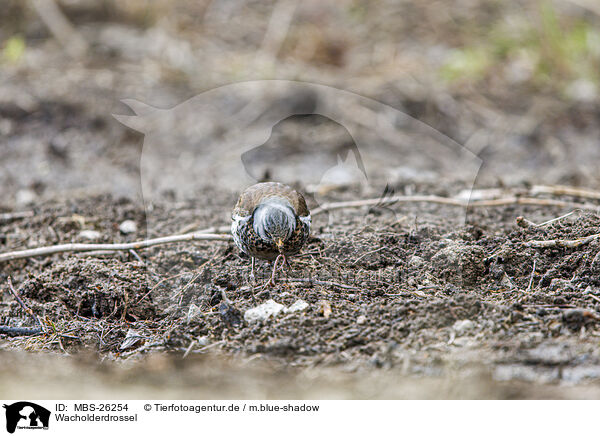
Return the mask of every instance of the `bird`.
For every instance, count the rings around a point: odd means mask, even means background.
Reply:
[[[250,277],[254,281],[255,258],[274,261],[273,269],[270,280],[264,286],[274,285],[275,272],[279,261],[288,265],[287,257],[297,254],[306,243],[310,235],[311,215],[302,194],[289,186],[278,182],[264,182],[250,186],[242,192],[232,212],[231,234],[236,245],[240,250],[251,258],[251,270]]]

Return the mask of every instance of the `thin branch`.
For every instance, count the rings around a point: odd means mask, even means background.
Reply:
[[[534,185],[530,191],[530,195],[546,194],[557,195],[563,195],[600,200],[600,192],[587,189],[571,187],[567,186],[555,185]]]
[[[143,249],[153,246],[179,242],[192,241],[230,241],[232,237],[226,234],[209,234],[200,232],[188,233],[190,234],[174,235],[129,243],[107,244],[88,244],[76,243],[57,245],[17,251],[0,254],[0,263],[12,260],[40,256],[45,256],[59,253],[70,252],[105,251],[123,251]]]
[[[32,211],[20,211],[22,212],[1,213],[0,216],[0,222],[7,222],[12,221],[18,219],[28,218],[34,216],[34,212]]]
[[[443,204],[454,206],[466,206],[468,203],[464,201],[450,198],[434,196],[396,196],[383,199],[381,198],[374,198],[361,200],[326,203],[315,209],[310,214],[314,216],[331,210],[349,208],[357,208],[365,206],[373,206],[379,204],[387,204],[395,202],[405,203],[412,202],[427,202]]]
[[[27,306],[21,298],[19,294],[15,289],[13,285],[10,277],[8,277],[8,282],[9,290],[18,303],[27,314],[33,318],[38,325],[38,327],[13,327],[2,325],[0,325],[0,334],[5,334],[9,336],[30,336],[39,334],[45,332],[45,328],[33,310]]]
[[[193,339],[190,343],[183,355],[181,359],[185,359],[189,354],[197,343],[197,340]]]
[[[297,0],[279,0],[275,5],[272,12],[262,44],[260,51],[261,54],[276,58],[288,34],[289,30],[297,5]]]
[[[88,49],[88,43],[77,31],[74,26],[70,23],[58,6],[53,0],[31,0],[31,4],[41,20],[48,28],[54,37],[66,50],[71,56],[76,57],[84,55]]]
[[[532,271],[530,279],[526,292],[530,292],[532,288],[534,277],[534,276],[536,269],[536,258],[535,260],[534,258]]]
[[[600,302],[600,298],[597,296],[593,294],[588,294],[589,297],[593,299],[597,302]]]
[[[405,203],[432,203],[458,207],[490,207],[512,205],[531,205],[544,206],[567,207],[592,210],[598,210],[600,206],[591,204],[581,204],[559,200],[527,197],[512,196],[503,198],[488,200],[479,200],[470,202],[462,199],[427,195],[423,196],[417,195],[415,196],[394,196],[386,198],[375,198],[352,201],[326,203],[311,212],[313,216],[332,210],[346,208],[357,208],[365,206],[372,206],[378,204]]]
[[[139,256],[135,250],[131,249],[130,251],[129,249],[129,253],[134,257],[141,263],[143,264],[144,262],[140,256]]]
[[[217,226],[195,231],[195,233],[229,233],[231,230],[231,226]],[[176,234],[186,234],[191,232],[195,230],[201,224],[197,223],[193,223],[188,225],[187,225],[178,231]]]
[[[499,188],[476,189],[462,192],[463,196],[466,195],[473,199],[484,199],[499,198],[505,195],[509,195],[530,196],[535,197],[541,194],[546,194],[556,196],[569,196],[596,200],[600,200],[600,191],[596,191],[590,189],[559,185],[535,185],[528,189],[522,188],[505,189]]]
[[[338,209],[399,203],[432,203],[458,207],[493,207],[511,205],[525,205],[548,206],[579,209],[598,210],[600,206],[591,204],[581,204],[559,200],[517,196],[516,195],[503,198],[479,200],[470,202],[464,199],[452,198],[430,195],[417,195],[415,196],[392,196],[384,198],[375,198],[352,201],[325,203],[311,212],[313,216],[332,210]],[[66,252],[90,252],[136,250],[164,244],[188,241],[212,240],[229,241],[233,238],[226,234],[205,233],[213,229],[204,229],[196,232],[169,236],[122,244],[83,244],[79,243],[65,244],[11,252],[0,254],[0,263],[17,259],[51,255]],[[569,241],[529,241],[530,246],[548,247],[555,246],[576,246],[586,243],[596,238],[589,239],[583,238],[583,240]],[[550,192],[550,188],[555,190],[551,192],[572,195],[577,190],[581,195],[585,194],[592,198],[593,191],[578,190],[575,188],[559,187],[538,187],[538,192],[542,192],[540,188],[547,188],[545,192]],[[227,226],[216,227],[216,231],[227,231]]]
[[[360,288],[355,287],[331,281],[324,281],[308,278],[287,278],[284,282],[299,283],[306,283],[312,285],[330,286],[345,289],[356,290],[360,290]]]
[[[573,240],[560,239],[548,240],[532,240],[524,243],[525,246],[539,248],[552,248],[556,247],[575,248],[593,241],[600,238],[600,233],[581,238]]]
[[[371,254],[377,253],[378,252],[389,247],[384,246],[377,249],[369,251],[358,257],[351,265],[352,266],[357,264],[355,263],[357,263],[365,257]]]
[[[42,333],[42,329],[38,327],[33,328],[25,327],[13,327],[0,325],[0,334],[5,334],[9,336],[30,336],[37,335]]]
[[[21,298],[17,290],[16,291],[9,276],[7,282],[8,282],[9,290],[19,304],[28,315],[33,318],[38,325],[44,330],[43,326],[38,316],[34,313],[32,309],[27,306]]]
[[[522,216],[517,216],[516,220],[516,224],[520,227],[525,229],[531,227],[537,227],[538,225]]]
[[[98,250],[96,251],[88,251],[76,253],[76,256],[83,257],[95,257],[108,256],[112,256],[118,253],[120,251],[114,250]]]
[[[561,220],[579,211],[578,209],[577,209],[558,217],[551,219],[539,224],[536,224],[536,227],[542,227],[553,223]]]
[[[547,225],[561,220],[575,213],[581,211],[577,209],[561,216],[551,219],[539,224],[533,222],[519,215],[516,219],[516,224],[522,228],[535,227],[537,228],[546,226]]]

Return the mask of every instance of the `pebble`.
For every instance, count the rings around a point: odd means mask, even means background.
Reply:
[[[319,312],[323,315],[325,319],[329,319],[332,313],[331,303],[327,300],[321,300],[319,303]]]
[[[556,365],[569,363],[575,356],[566,344],[545,343],[547,344],[542,344],[525,352],[526,358],[528,362],[541,363],[545,365]]]
[[[309,304],[305,301],[301,299],[296,300],[290,307],[284,308],[284,312],[286,313],[290,313],[302,311],[309,307]]]
[[[9,136],[14,130],[15,125],[12,121],[8,119],[4,118],[0,119],[0,136]]]
[[[202,312],[200,308],[196,305],[193,302],[189,307],[186,319],[186,323],[188,324],[198,315]]]
[[[471,330],[475,327],[475,323],[470,320],[467,319],[463,320],[459,320],[454,323],[452,328],[453,328],[455,332],[459,335],[461,335]]]
[[[595,101],[598,95],[598,89],[595,83],[590,80],[581,78],[583,79],[578,79],[572,82],[567,86],[565,91],[568,97],[576,101],[581,102],[587,103]]]
[[[129,329],[126,334],[125,338],[120,346],[120,350],[124,350],[132,347],[136,345],[141,341],[145,339],[138,330],[130,329]]]
[[[208,336],[202,336],[197,338],[197,346],[202,347],[209,345],[210,341]]]
[[[136,222],[132,220],[124,220],[119,226],[119,230],[124,234],[136,233],[138,228]]]
[[[37,199],[37,194],[33,190],[27,189],[22,189],[17,192],[15,198],[16,206],[19,207],[32,205]]]
[[[456,338],[453,342],[454,345],[460,347],[464,347],[471,346],[473,342],[469,337],[462,337],[460,338]]]
[[[80,239],[95,240],[99,239],[102,236],[100,232],[93,230],[82,230],[78,235]]]
[[[244,318],[246,322],[251,323],[260,321],[264,321],[268,319],[272,316],[274,317],[284,310],[285,306],[276,302],[271,299],[260,305],[250,309],[246,310],[244,314]]]
[[[358,315],[357,321],[356,319],[357,324],[361,325],[365,323],[367,320],[366,316],[364,315],[360,315],[359,317]]]
[[[408,265],[411,268],[418,268],[422,267],[425,263],[424,259],[421,257],[414,255],[409,258]]]

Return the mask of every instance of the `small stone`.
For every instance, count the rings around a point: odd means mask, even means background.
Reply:
[[[189,307],[186,319],[186,323],[189,324],[195,317],[201,313],[201,312],[200,308],[196,305],[192,303]]]
[[[569,309],[562,312],[562,317],[564,321],[568,323],[581,324],[584,322],[585,314],[584,316],[584,311],[583,309],[579,309],[575,308],[577,309]]]
[[[566,344],[554,343],[545,343],[540,345],[525,352],[528,361],[533,363],[549,365],[568,364],[574,357],[572,352]]]
[[[452,328],[453,328],[455,332],[459,335],[461,335],[471,330],[475,327],[475,323],[470,320],[467,319],[463,320],[459,320],[454,323]]]
[[[120,346],[120,350],[125,350],[134,347],[146,339],[141,335],[139,331],[133,329],[129,329],[124,340]]]
[[[472,340],[470,338],[466,337],[462,337],[460,338],[456,338],[453,342],[453,344],[459,347],[464,347],[469,346],[472,344]]]
[[[425,262],[422,257],[414,255],[409,258],[408,265],[410,268],[414,268],[416,269],[422,267],[425,263]]]
[[[296,300],[292,305],[287,308],[284,308],[284,313],[290,313],[302,311],[309,307],[309,304],[305,301],[301,299]]]
[[[67,159],[69,152],[69,142],[68,138],[64,135],[59,134],[50,140],[47,148],[48,154],[56,158],[64,160]]]
[[[358,315],[357,321],[356,319],[357,324],[361,325],[366,323],[365,322],[367,321],[367,317],[364,315],[360,315],[359,317]]]
[[[509,289],[513,289],[514,288],[514,284],[512,282],[510,278],[506,273],[507,272],[503,272],[503,274],[500,284],[501,282],[501,285]]]
[[[321,300],[319,303],[319,311],[323,316],[323,317],[328,320],[332,313],[331,303],[327,300]]]
[[[284,310],[285,306],[276,302],[271,299],[258,306],[251,309],[246,310],[244,314],[244,319],[249,323],[268,320],[272,316],[274,317]]]
[[[202,336],[197,338],[197,344],[199,347],[203,347],[208,345],[210,343],[209,338],[208,336]]]
[[[22,189],[17,192],[15,198],[16,206],[19,207],[32,205],[36,201],[37,195],[33,190],[27,189]]]
[[[119,226],[119,230],[124,234],[136,233],[138,228],[136,222],[132,220],[124,220]]]
[[[567,96],[576,101],[581,102],[587,103],[592,102],[596,100],[598,95],[598,89],[595,83],[590,80],[586,79],[577,79],[569,84],[566,88],[566,92]]]
[[[81,239],[94,240],[100,239],[102,235],[101,234],[100,232],[93,230],[83,230],[79,233],[78,237]]]
[[[0,119],[0,136],[9,136],[14,130],[15,124],[10,120],[5,118],[1,118],[3,119]]]

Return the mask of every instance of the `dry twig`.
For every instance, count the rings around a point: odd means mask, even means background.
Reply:
[[[153,246],[179,242],[194,241],[229,241],[232,239],[230,235],[222,234],[210,234],[199,232],[195,232],[182,235],[174,235],[134,242],[128,243],[106,244],[87,244],[77,243],[57,245],[4,253],[0,254],[0,263],[12,260],[40,256],[45,256],[59,253],[70,252],[105,251],[127,251],[147,248]]]
[[[579,211],[579,208],[561,216],[551,219],[539,224],[533,222],[519,215],[516,219],[516,224],[522,228],[535,227],[543,227],[547,225],[561,220]]]
[[[288,34],[289,30],[297,5],[297,0],[280,0],[275,5],[269,21],[259,54],[266,55],[275,58],[279,52]]]
[[[18,219],[28,218],[34,216],[34,212],[32,211],[20,211],[22,212],[18,212],[2,213],[0,215],[0,222],[6,222]]]
[[[394,196],[386,198],[376,198],[352,201],[326,203],[311,212],[313,216],[332,210],[346,208],[356,208],[360,207],[394,203],[415,203],[415,202],[440,204],[451,206],[468,208],[473,207],[492,207],[512,205],[531,205],[544,206],[567,207],[591,210],[599,210],[600,206],[591,204],[581,204],[559,200],[528,197],[512,196],[502,198],[487,200],[468,201],[462,199],[436,196],[430,195],[417,195],[413,196]]]
[[[54,37],[67,51],[71,56],[78,57],[86,53],[88,49],[88,43],[77,31],[64,15],[54,0],[31,0],[31,4],[41,20],[48,28]]]
[[[453,198],[430,195],[417,195],[413,196],[391,196],[384,198],[375,198],[352,201],[325,203],[311,212],[313,216],[332,210],[399,203],[432,203],[458,207],[494,207],[512,205],[529,205],[563,207],[570,207],[576,209],[598,210],[600,206],[591,204],[583,204],[551,199],[524,197],[516,195],[502,198],[471,201],[459,198]],[[0,254],[0,263],[17,259],[48,255],[66,252],[98,252],[132,250],[147,248],[152,246],[178,242],[203,240],[208,241],[216,240],[225,241],[231,241],[231,236],[226,234],[206,233],[208,231],[228,231],[228,226],[221,226],[213,229],[207,229],[185,234],[180,234],[128,243],[116,244],[85,244],[77,243],[57,245],[4,253]],[[587,198],[595,198],[596,192],[564,187],[537,187],[537,192],[552,192],[557,194],[587,196]],[[574,246],[580,245],[590,241],[584,238],[583,242],[556,241],[530,241],[531,246]],[[531,225],[532,223],[522,218],[523,223]]]
[[[39,327],[20,327],[0,326],[0,334],[6,334],[10,336],[30,336],[39,334],[45,332],[45,329],[38,316],[34,313],[32,309],[27,306],[21,298],[19,294],[15,289],[13,285],[10,277],[8,277],[8,284],[9,290],[17,302],[28,315],[33,318]]]
[[[484,199],[501,198],[502,196],[509,195],[530,196],[534,197],[542,194],[546,194],[556,196],[569,196],[596,200],[600,200],[600,191],[596,191],[589,189],[558,185],[535,185],[528,189],[518,188],[507,189],[497,188],[478,189],[469,191],[463,191],[462,198],[466,196],[474,200],[479,199]]]
[[[557,185],[534,185],[530,190],[530,195],[546,194],[557,195],[564,195],[591,199],[600,200],[600,192],[588,189],[565,186]]]
[[[7,282],[8,282],[9,290],[14,297],[18,303],[29,316],[31,316],[42,329],[43,331],[43,326],[40,320],[30,307],[28,307],[21,298],[18,292],[13,286],[12,281],[9,276]]]
[[[600,234],[594,234],[589,236],[572,240],[561,239],[547,240],[532,240],[524,243],[525,246],[537,248],[552,248],[556,247],[575,248],[593,241],[600,238]]]
[[[0,334],[5,334],[12,337],[19,336],[32,336],[40,334],[42,331],[42,329],[38,327],[12,327],[8,326],[0,325]]]
[[[536,269],[536,259],[534,259],[533,263],[532,272],[531,274],[529,283],[527,288],[525,292],[530,292],[532,288],[534,277]]]

